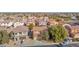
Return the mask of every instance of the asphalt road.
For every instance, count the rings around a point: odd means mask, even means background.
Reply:
[[[32,46],[26,46],[29,47],[79,47],[79,43],[71,43],[73,44],[69,44],[64,46],[59,46],[58,44],[48,45],[44,45]]]
[[[56,44],[50,45],[40,45],[30,46],[26,45],[22,46],[24,45],[18,47],[79,47],[79,43],[74,43],[76,44],[71,44],[63,46],[60,46]],[[5,47],[7,46],[1,45],[0,46],[1,47]]]
[[[45,43],[35,40],[36,41],[32,40],[27,40],[26,42],[25,40],[23,44],[19,44],[15,47],[79,47],[79,42],[73,42],[67,45],[63,46],[59,46],[59,44],[57,43],[51,44],[49,45]],[[0,47],[6,47],[8,46],[2,45],[0,45]],[[12,45],[11,47],[13,47]]]

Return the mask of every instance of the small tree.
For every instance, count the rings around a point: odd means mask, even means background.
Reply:
[[[32,22],[31,25],[30,23],[28,27],[29,29],[28,34],[29,38],[32,38],[33,40],[33,33],[32,28],[33,30],[34,24]]]
[[[8,31],[3,30],[5,31],[0,31],[0,44],[9,43],[9,36],[7,32]]]
[[[49,36],[48,31],[43,31],[42,35],[42,39],[47,40],[49,39]]]
[[[34,26],[34,24],[32,23],[28,25],[29,30],[32,30]]]

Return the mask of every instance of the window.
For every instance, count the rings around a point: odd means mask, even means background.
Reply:
[[[17,33],[14,34],[17,35]]]
[[[19,34],[22,34],[22,32],[19,32]]]

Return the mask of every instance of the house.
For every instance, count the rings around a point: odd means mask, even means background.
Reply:
[[[24,26],[24,22],[15,22],[13,25],[13,27]]]
[[[24,23],[25,27],[27,24],[27,19],[25,19],[19,22]]]
[[[46,26],[48,22],[49,19],[47,17],[43,18],[45,17],[40,17],[42,18],[38,18],[40,19],[36,22],[38,22],[38,26]]]
[[[27,20],[27,25],[26,23],[27,26],[32,23],[32,24],[36,25],[35,24],[36,17],[32,16],[29,16]]]
[[[42,20],[39,20],[38,24],[40,25],[38,26],[43,26],[47,25],[47,22]]]
[[[3,27],[11,27],[13,25],[13,21],[6,20],[4,21],[0,21],[0,26]]]
[[[79,33],[78,33],[74,35],[74,38],[78,38],[79,40]]]
[[[24,26],[18,26],[18,27],[11,29],[10,32],[12,32],[11,37],[14,41],[18,41],[23,40],[28,38],[28,28]]]
[[[31,24],[33,24],[35,27],[35,20],[33,19],[28,19],[27,22],[26,26],[27,24],[27,26]]]
[[[71,16],[72,21],[73,20],[77,20],[77,17],[75,16]]]
[[[33,28],[33,39],[36,40],[37,40],[40,35],[41,37],[41,32],[46,29],[48,28],[45,26],[43,26],[39,27],[37,26]]]
[[[71,30],[71,34],[74,38],[78,38],[79,36],[78,37],[79,33],[79,25],[75,25],[77,26],[72,26]]]
[[[77,26],[72,26],[72,33],[75,34],[79,33],[79,25],[75,25]]]
[[[48,21],[50,25],[58,25],[58,21],[57,23],[54,19],[49,19],[49,21]]]
[[[63,24],[63,25],[67,30],[69,34],[70,37],[76,37],[74,38],[78,37],[79,31],[79,25],[75,25],[67,24]]]
[[[62,25],[65,23],[63,18],[59,18],[57,22]]]

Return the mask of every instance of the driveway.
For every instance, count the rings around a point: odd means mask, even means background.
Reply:
[[[37,40],[27,39],[26,41],[25,39],[23,43],[18,45],[18,46],[22,47],[31,46],[37,46],[48,45],[48,44]]]

